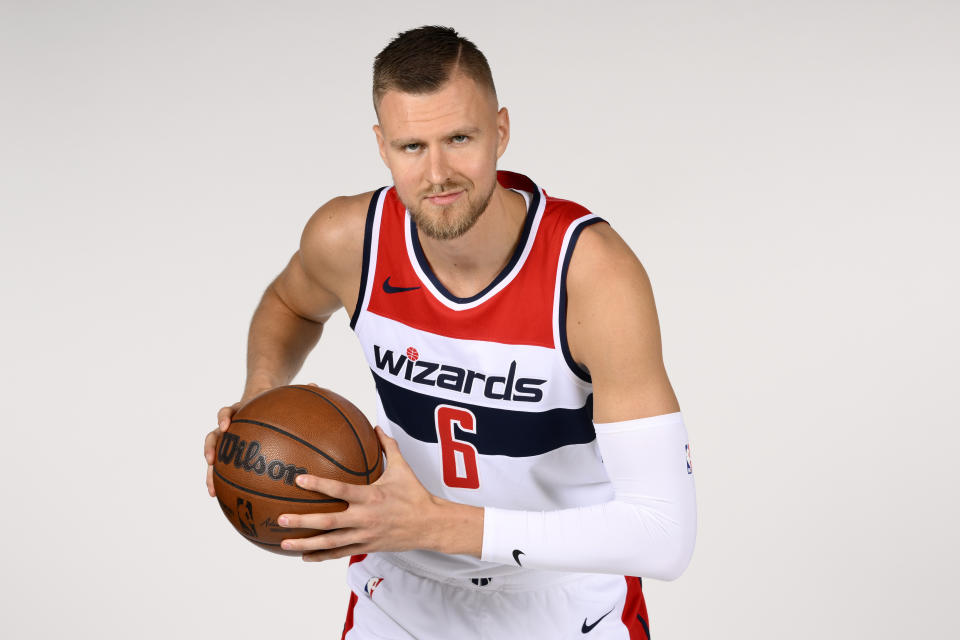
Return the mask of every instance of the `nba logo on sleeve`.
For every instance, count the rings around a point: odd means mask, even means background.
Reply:
[[[685,444],[686,461],[687,469],[687,474],[693,474],[692,467],[692,461],[689,444]]]

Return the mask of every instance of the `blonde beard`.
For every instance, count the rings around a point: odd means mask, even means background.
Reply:
[[[460,237],[471,229],[486,209],[493,195],[497,184],[495,180],[489,192],[482,201],[474,205],[468,201],[468,210],[453,220],[445,221],[442,217],[436,218],[424,215],[422,207],[416,207],[406,206],[419,232],[431,238],[438,240],[452,240]]]

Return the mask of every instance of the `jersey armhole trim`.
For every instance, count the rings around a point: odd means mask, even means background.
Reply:
[[[567,318],[567,293],[566,282],[570,261],[579,236],[585,228],[593,224],[606,221],[598,216],[592,216],[574,222],[572,230],[563,252],[562,265],[560,272],[558,311],[558,324],[557,328],[561,350],[566,364],[573,373],[584,382],[592,383],[592,379],[589,373],[580,366],[573,358],[570,351],[567,336],[566,324]]]
[[[366,306],[368,299],[367,291],[368,280],[374,276],[370,271],[371,256],[373,240],[374,223],[381,199],[381,196],[387,187],[380,187],[371,197],[365,222],[364,235],[361,278],[356,306],[350,321],[350,327],[355,330],[362,308]]]

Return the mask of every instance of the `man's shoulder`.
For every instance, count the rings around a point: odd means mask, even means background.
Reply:
[[[359,194],[334,197],[315,211],[305,225],[300,241],[300,249],[301,259],[308,271],[351,271],[361,263],[363,247],[365,223],[369,206],[375,190]]]
[[[589,287],[597,279],[609,275],[610,270],[617,270],[639,262],[631,249],[619,234],[602,218],[596,215],[584,205],[566,198],[548,195],[544,192],[545,197],[544,210],[541,226],[549,226],[556,236],[569,236],[572,253],[568,276],[568,280],[581,280]]]
[[[304,233],[328,235],[348,235],[358,232],[362,233],[364,226],[369,205],[375,191],[371,191],[359,194],[339,196],[333,198],[318,208],[307,222]]]
[[[647,275],[639,259],[626,242],[609,224],[601,220],[582,229],[572,253],[567,278],[567,287],[572,297],[578,297],[578,294],[586,293],[591,297],[611,295],[616,296],[621,295],[638,286],[644,288],[647,284]]]
[[[375,192],[371,191],[359,194],[340,196],[331,199],[316,210],[305,225],[301,242],[301,250],[348,250],[352,248],[362,248],[363,236],[366,218],[370,202]]]

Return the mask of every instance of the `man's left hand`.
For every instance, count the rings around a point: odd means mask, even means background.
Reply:
[[[286,514],[278,518],[279,525],[290,528],[305,528],[321,530],[320,534],[313,537],[283,540],[282,547],[286,550],[304,551],[304,561],[320,561],[376,551],[404,551],[414,549],[428,549],[449,553],[464,553],[479,557],[481,552],[483,509],[439,499],[425,489],[402,456],[397,443],[378,426],[376,431],[386,456],[386,468],[382,476],[371,485],[356,485],[306,474],[297,476],[296,481],[300,487],[346,501],[349,507],[340,513]]]

